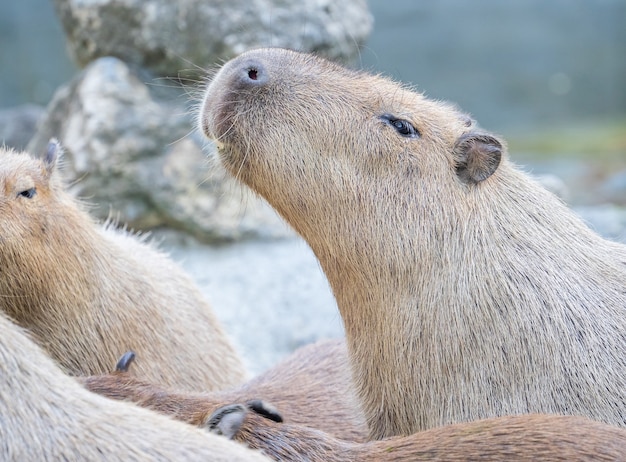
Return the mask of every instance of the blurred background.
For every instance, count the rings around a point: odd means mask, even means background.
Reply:
[[[355,66],[388,75],[410,84],[434,98],[453,101],[476,118],[483,127],[507,137],[514,158],[543,172],[550,171],[564,178],[576,203],[592,203],[595,196],[606,196],[608,192],[599,183],[626,165],[626,0],[536,0],[501,2],[497,0],[420,2],[411,0],[398,0],[393,3],[370,1],[369,6],[376,22]],[[66,51],[65,38],[51,0],[25,0],[0,3],[0,110],[27,103],[47,105],[57,88],[78,72]]]
[[[393,2],[369,1],[369,7],[375,18],[374,27],[356,65],[371,71],[383,73],[412,84],[432,97],[453,101],[470,113],[485,127],[505,135],[532,134],[575,126],[578,131],[615,128],[623,133],[626,125],[626,0],[533,0],[502,2],[495,0],[422,2],[411,0],[397,0]],[[51,0],[25,0],[20,2],[1,2],[0,7],[0,107],[4,108],[25,103],[47,104],[58,87],[72,77],[77,71],[65,50],[65,39]],[[567,148],[573,143],[563,140]]]
[[[368,5],[374,19],[373,27],[352,66],[393,77],[409,84],[433,98],[452,101],[475,118],[486,129],[507,138],[512,158],[534,174],[548,174],[557,191],[604,236],[624,240],[626,233],[626,0],[514,0],[506,3],[498,0],[442,0],[435,2],[404,0],[380,2],[371,0]],[[239,343],[253,371],[260,371],[291,349],[320,337],[341,335],[341,323],[324,278],[307,246],[292,236],[279,241],[258,240],[216,245],[190,244],[191,239],[168,239],[165,231],[166,247],[191,271],[215,305],[219,315]],[[59,87],[71,80],[79,71],[67,52],[64,32],[51,0],[25,0],[0,3],[0,136],[14,120],[14,108],[32,104],[33,111],[43,110]]]

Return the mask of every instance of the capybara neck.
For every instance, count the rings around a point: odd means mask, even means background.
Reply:
[[[374,438],[410,433],[440,425],[502,415],[535,412],[584,415],[616,425],[626,425],[626,312],[626,252],[623,246],[601,239],[553,196],[509,161],[504,142],[484,131],[453,106],[437,102],[385,78],[349,70],[313,56],[279,49],[263,49],[245,53],[225,65],[207,87],[199,124],[206,135],[217,140],[220,159],[227,170],[266,199],[309,243],[325,272],[336,297],[346,329],[354,377]]]

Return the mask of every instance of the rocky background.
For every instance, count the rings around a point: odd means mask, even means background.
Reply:
[[[383,3],[362,1],[312,0],[289,2],[278,0],[178,0],[102,0],[94,3],[75,0],[29,0],[23,4],[5,1],[0,7],[0,138],[8,145],[38,153],[52,135],[60,139],[66,149],[64,171],[73,193],[93,204],[92,212],[102,220],[112,215],[134,229],[151,230],[164,247],[192,273],[239,345],[253,373],[262,370],[290,351],[317,338],[343,335],[341,321],[325,280],[311,252],[263,202],[225,177],[210,159],[214,147],[195,132],[194,108],[208,74],[220,63],[249,48],[272,45],[312,51],[353,66],[384,72],[425,89],[432,96],[457,101],[487,128],[505,133],[515,158],[576,208],[601,234],[626,241],[626,52],[626,1],[608,0],[593,8],[557,0],[549,5],[539,0],[506,6],[495,0],[481,0],[478,5],[452,0],[432,4],[403,0],[394,9]]]

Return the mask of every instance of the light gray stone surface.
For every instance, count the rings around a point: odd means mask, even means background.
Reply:
[[[332,59],[351,61],[357,56],[358,46],[363,44],[372,29],[373,19],[364,0],[301,0],[296,2],[280,0],[93,0],[55,0],[56,9],[68,38],[68,50],[78,65],[82,67],[98,57],[111,55],[146,68],[160,75],[177,76],[181,74],[188,76],[202,75],[204,69],[251,48],[263,46],[278,46],[318,52]]]
[[[326,279],[314,255],[306,243],[298,237],[275,240],[259,240],[233,243],[220,246],[203,245],[191,239],[170,232],[165,234],[156,234],[155,239],[162,241],[161,246],[190,273],[212,305],[216,314],[235,343],[251,373],[256,374],[268,368],[300,346],[324,338],[338,338],[344,336],[343,325],[335,301]]]
[[[24,150],[35,133],[39,123],[43,118],[46,110],[41,106],[33,104],[25,104],[16,107],[0,109],[0,146],[5,146],[13,148],[19,151]]]
[[[200,85],[180,87],[177,77],[183,73],[197,84],[207,77],[204,69],[250,48],[265,45],[294,47],[306,51],[315,51],[334,59],[348,61],[355,57],[372,27],[372,19],[365,1],[311,0],[288,2],[277,0],[240,0],[218,1],[196,0],[55,0],[55,6],[67,36],[68,49],[79,65],[87,67],[74,80],[58,89],[47,109],[47,114],[39,130],[28,146],[32,153],[42,152],[50,137],[57,137],[66,149],[66,170],[74,194],[95,204],[91,212],[100,219],[110,216],[137,229],[174,227],[207,241],[232,240],[249,237],[284,237],[292,234],[269,207],[247,190],[235,185],[208,161],[214,147],[196,132],[195,115],[190,108],[200,100]],[[159,79],[155,75],[172,76]]]
[[[193,116],[186,105],[188,95],[179,88],[165,88],[146,83],[146,76],[133,70],[121,60],[111,57],[97,59],[71,82],[56,93],[38,132],[29,145],[30,153],[43,152],[50,137],[57,137],[66,149],[64,170],[73,193],[93,204],[92,213],[103,220],[110,214],[132,227],[141,229],[168,226],[186,231],[205,240],[226,240],[254,236],[274,237],[289,235],[289,231],[269,206],[222,174],[222,169],[213,169],[209,159],[213,146],[195,132]]]

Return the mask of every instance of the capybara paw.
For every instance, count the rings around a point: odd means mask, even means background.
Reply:
[[[209,431],[216,434],[225,436],[231,440],[238,432],[243,422],[248,411],[246,406],[239,404],[232,404],[218,408],[208,419],[203,426],[205,428]]]
[[[260,415],[266,418],[275,422],[282,423],[283,421],[282,415],[278,412],[276,408],[270,404],[264,401],[257,399],[246,402],[246,406],[251,410]]]
[[[120,358],[117,363],[115,367],[115,372],[127,372],[130,366],[134,360],[136,355],[133,351],[126,351]]]

